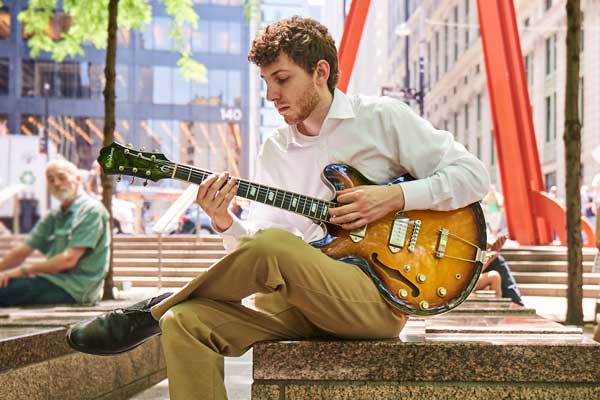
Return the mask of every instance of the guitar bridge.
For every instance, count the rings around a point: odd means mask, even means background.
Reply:
[[[440,230],[440,234],[438,244],[435,255],[436,258],[443,258],[445,253],[446,246],[448,241],[449,231],[447,228],[441,228]]]

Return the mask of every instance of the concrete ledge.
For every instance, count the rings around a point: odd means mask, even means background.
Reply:
[[[166,371],[159,338],[154,338],[143,345],[127,353],[112,357],[105,357],[93,356],[75,352],[18,368],[14,368],[0,374],[0,399],[54,399],[58,400],[77,399],[125,399],[138,392],[157,383],[166,377]]]
[[[406,400],[439,399],[459,399],[480,400],[499,399],[526,400],[530,399],[541,400],[586,400],[600,398],[600,387],[596,385],[534,384],[480,384],[470,385],[462,383],[433,383],[405,382],[400,383],[388,382],[368,382],[364,381],[351,383],[341,382],[327,382],[318,385],[292,382],[280,385],[256,384],[252,386],[252,399],[261,400],[296,400],[319,399],[354,400]]]

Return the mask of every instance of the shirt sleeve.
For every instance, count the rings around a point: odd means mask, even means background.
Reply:
[[[405,210],[431,209],[445,211],[461,208],[482,199],[489,189],[489,176],[484,164],[455,140],[450,132],[435,129],[431,123],[417,115],[411,108],[399,101],[391,101],[386,104],[389,130],[397,135],[400,163],[415,180],[401,183],[405,199]]]
[[[72,228],[70,239],[66,247],[80,247],[93,248],[97,246],[99,240],[104,232],[107,223],[107,219],[104,213],[99,210],[92,208],[85,209],[82,209],[75,222]]]
[[[25,242],[26,245],[39,251],[44,254],[47,254],[49,250],[51,245],[51,241],[53,233],[54,219],[51,213],[37,222],[28,236]]]

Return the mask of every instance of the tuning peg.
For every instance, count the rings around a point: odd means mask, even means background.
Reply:
[[[130,184],[133,184],[135,180],[135,176],[134,178],[133,176],[130,182]]]
[[[147,179],[143,182],[143,186],[147,186],[148,184],[148,180]]]
[[[151,176],[151,171],[149,170],[148,169],[145,173],[146,176]]]
[[[124,166],[120,166],[119,165],[118,170],[122,172],[123,170],[124,172],[125,168]]]
[[[118,175],[116,179],[118,183],[119,182],[122,180],[122,176],[120,174],[119,177]]]
[[[133,144],[131,143],[129,143],[125,146],[131,149],[132,147],[133,149]]]
[[[141,149],[142,152],[146,151],[145,150],[145,146],[142,146]]]
[[[160,153],[160,150],[158,149],[153,150],[154,153]]]

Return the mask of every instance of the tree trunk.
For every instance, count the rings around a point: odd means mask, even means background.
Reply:
[[[108,147],[114,140],[115,118],[115,79],[117,36],[117,28],[118,0],[109,0],[109,7],[108,30],[108,37],[105,66],[105,87],[103,92],[104,98],[104,138],[103,145]],[[111,244],[110,248],[109,269],[105,280],[103,300],[114,299],[113,289],[114,285],[113,276],[113,226],[112,209],[113,181],[112,177],[102,173],[101,177],[103,192],[102,201],[109,213]]]
[[[581,13],[579,0],[567,0],[566,6],[567,22],[566,47],[566,77],[564,138],[565,152],[566,187],[568,263],[568,282],[566,323],[572,325],[583,325],[583,317],[582,300],[583,296],[582,279],[582,245],[580,185],[581,179],[581,126],[578,107],[579,89],[580,41],[580,35]]]

